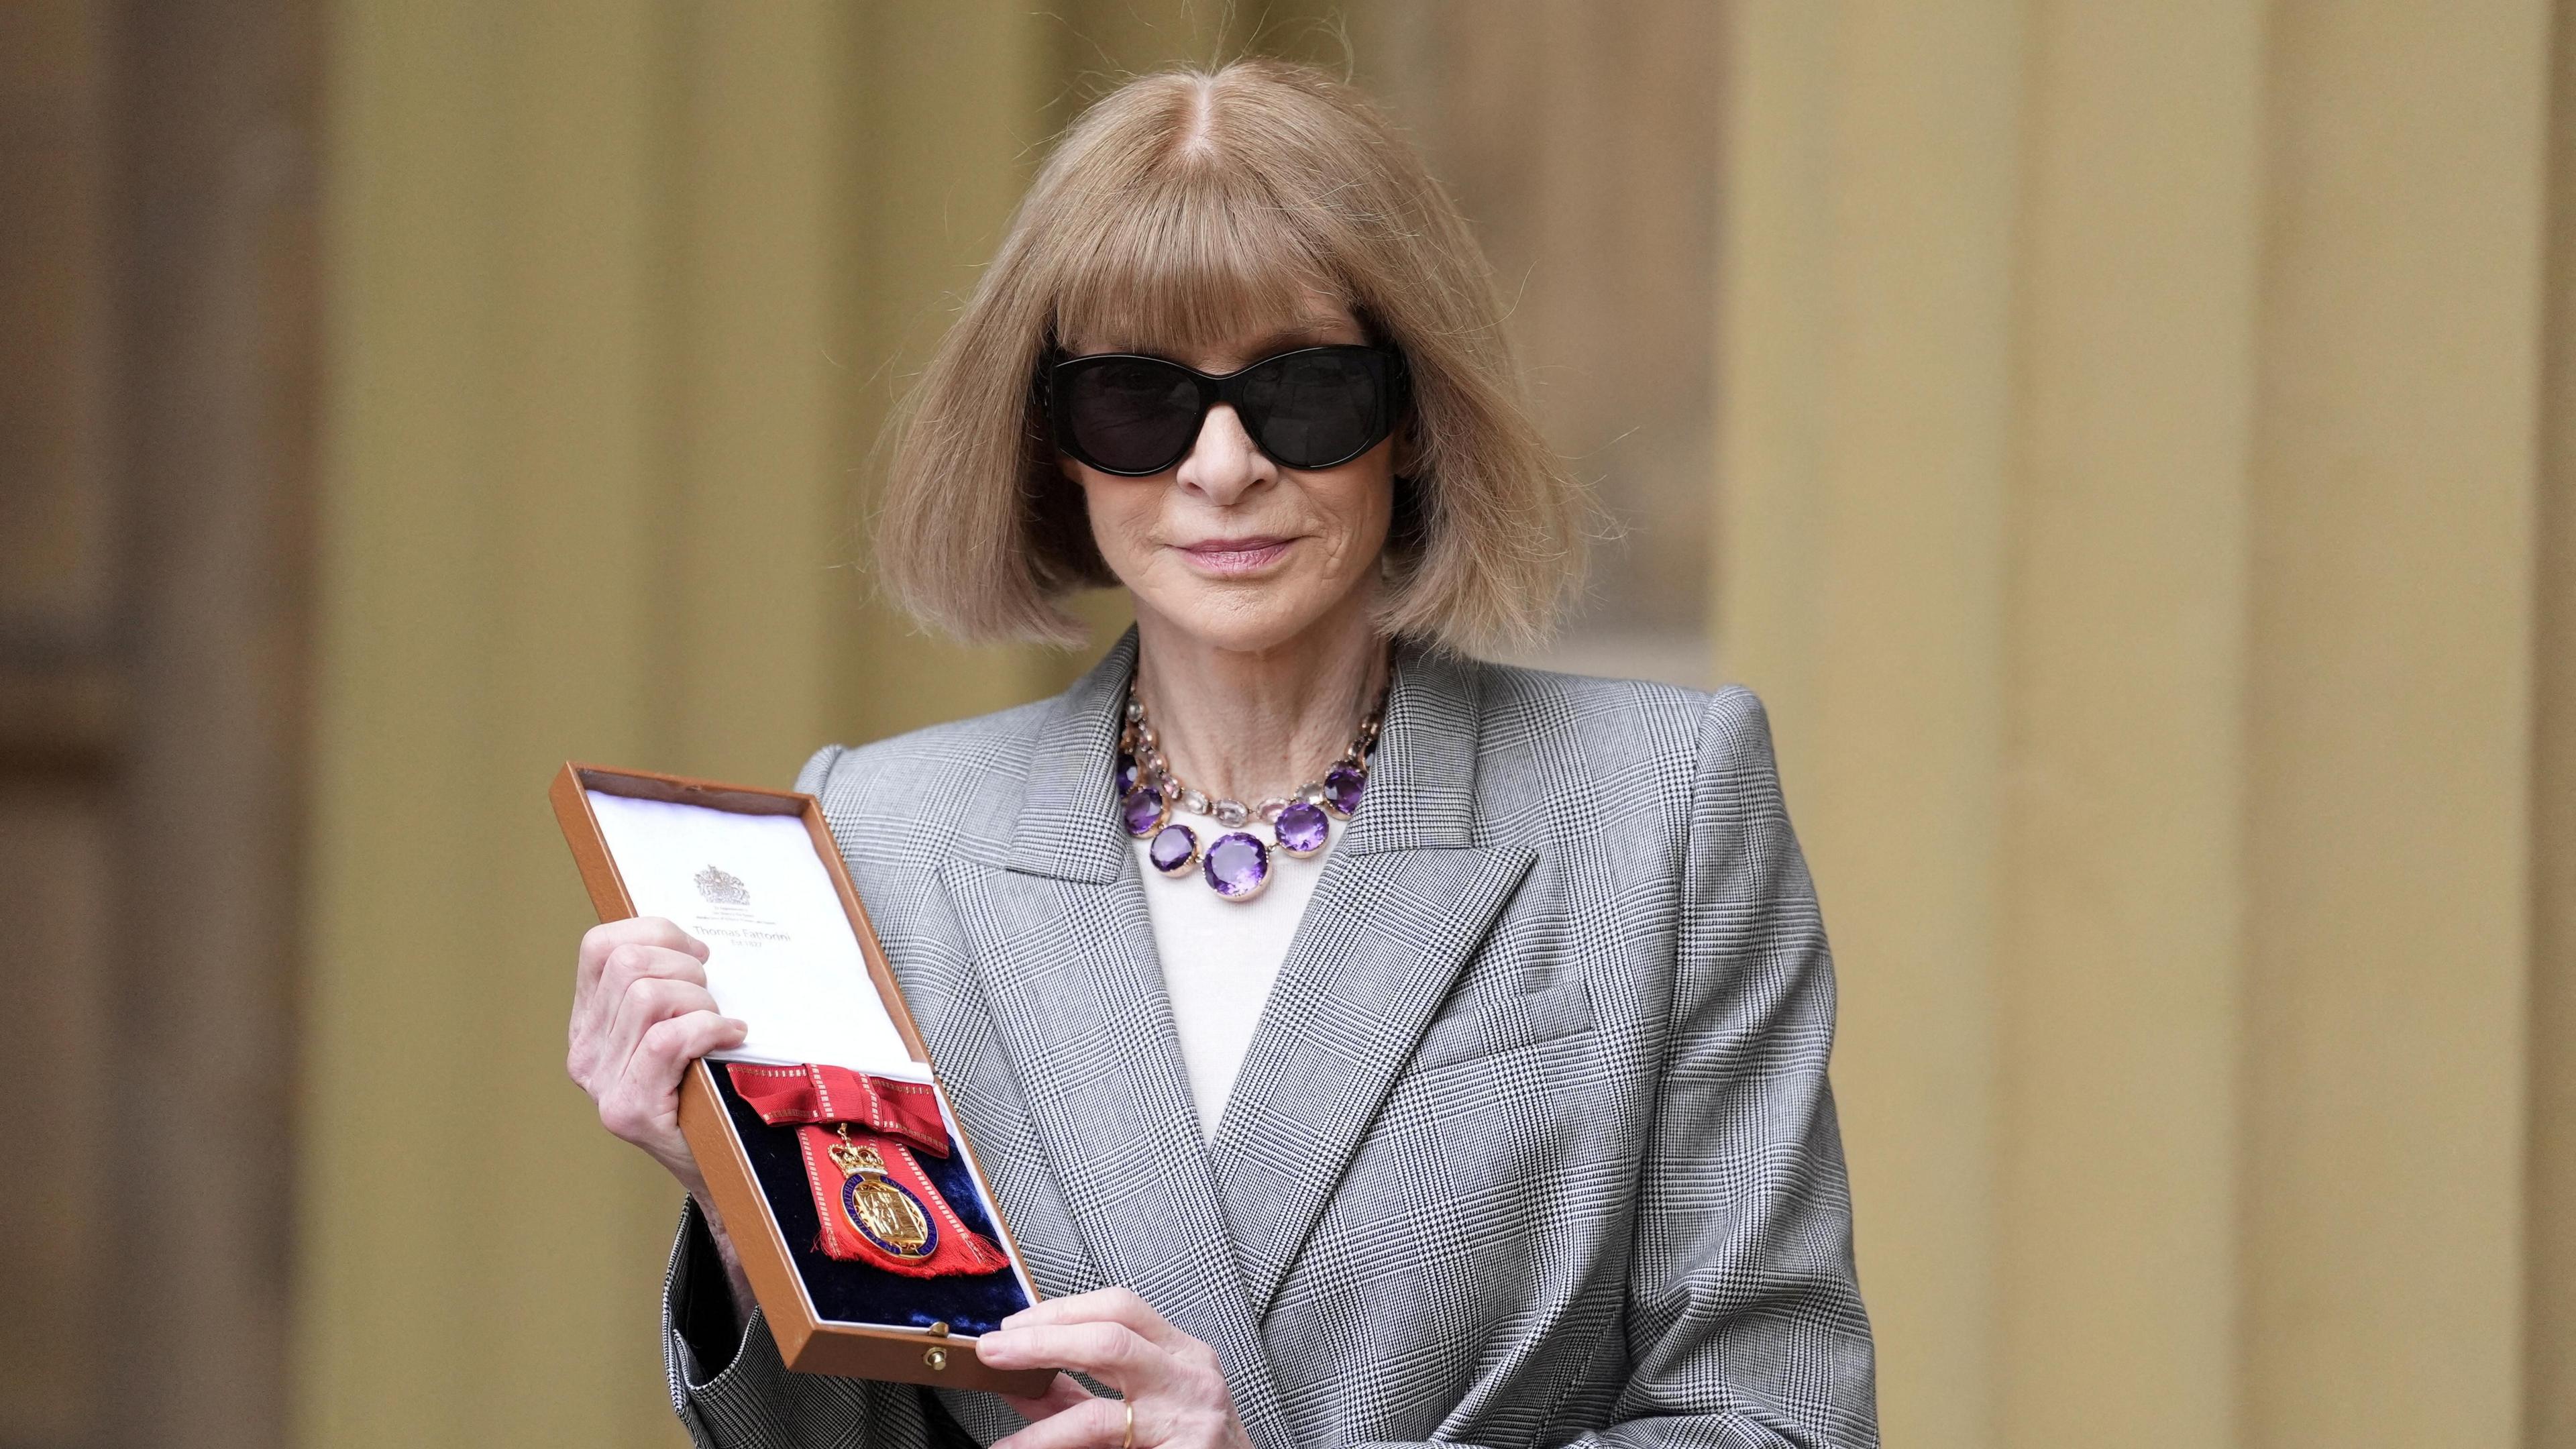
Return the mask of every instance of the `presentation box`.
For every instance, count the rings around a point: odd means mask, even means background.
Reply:
[[[599,919],[664,916],[709,946],[708,983],[722,1011],[749,1024],[744,1045],[691,1065],[681,1087],[681,1126],[787,1367],[798,1371],[1039,1396],[1052,1374],[990,1370],[975,1355],[972,1339],[1039,1296],[873,931],[816,799],[808,795],[568,762],[549,794]],[[952,1151],[919,1162],[956,1219],[1003,1250],[1008,1270],[967,1276],[921,1277],[824,1254],[818,1239],[823,1225],[795,1125],[770,1125],[745,1099],[720,1061],[784,1067],[818,1062],[933,1093]]]

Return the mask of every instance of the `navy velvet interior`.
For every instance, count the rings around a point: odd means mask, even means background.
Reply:
[[[793,1126],[764,1124],[719,1066],[712,1074],[818,1313],[826,1320],[925,1327],[944,1320],[956,1334],[976,1334],[996,1330],[1000,1319],[1029,1305],[1016,1275],[1007,1269],[989,1274],[923,1278],[891,1273],[865,1263],[830,1259],[815,1248],[820,1228]],[[954,1140],[945,1160],[917,1152],[916,1158],[965,1224],[1001,1245]]]

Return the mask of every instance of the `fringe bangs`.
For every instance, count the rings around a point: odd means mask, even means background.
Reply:
[[[1059,344],[1091,351],[1181,352],[1215,346],[1250,335],[1293,330],[1310,320],[1315,292],[1347,303],[1349,291],[1327,243],[1298,212],[1247,176],[1186,158],[1131,186],[1097,198],[1081,209],[1087,234],[1065,249],[1063,273],[1050,289],[1055,299],[1054,327]]]

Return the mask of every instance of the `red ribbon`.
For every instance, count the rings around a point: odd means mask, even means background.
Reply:
[[[914,1156],[916,1149],[946,1158],[950,1140],[930,1086],[812,1064],[784,1068],[731,1062],[727,1071],[737,1090],[767,1124],[799,1123],[798,1144],[820,1224],[817,1249],[835,1260],[862,1261],[897,1274],[924,1277],[991,1273],[1010,1266],[1007,1258],[990,1240],[965,1225]]]
[[[736,1089],[766,1124],[847,1122],[877,1133],[902,1137],[920,1149],[944,1158],[949,1152],[949,1138],[932,1088],[925,1084],[862,1074],[846,1068],[819,1065],[771,1066],[729,1062],[727,1070]]]

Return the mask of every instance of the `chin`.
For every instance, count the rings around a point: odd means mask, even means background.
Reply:
[[[1178,599],[1148,601],[1182,632],[1213,648],[1231,652],[1262,653],[1289,645],[1333,613],[1333,600],[1313,597],[1305,590],[1281,590],[1272,585],[1258,584],[1194,589]]]

